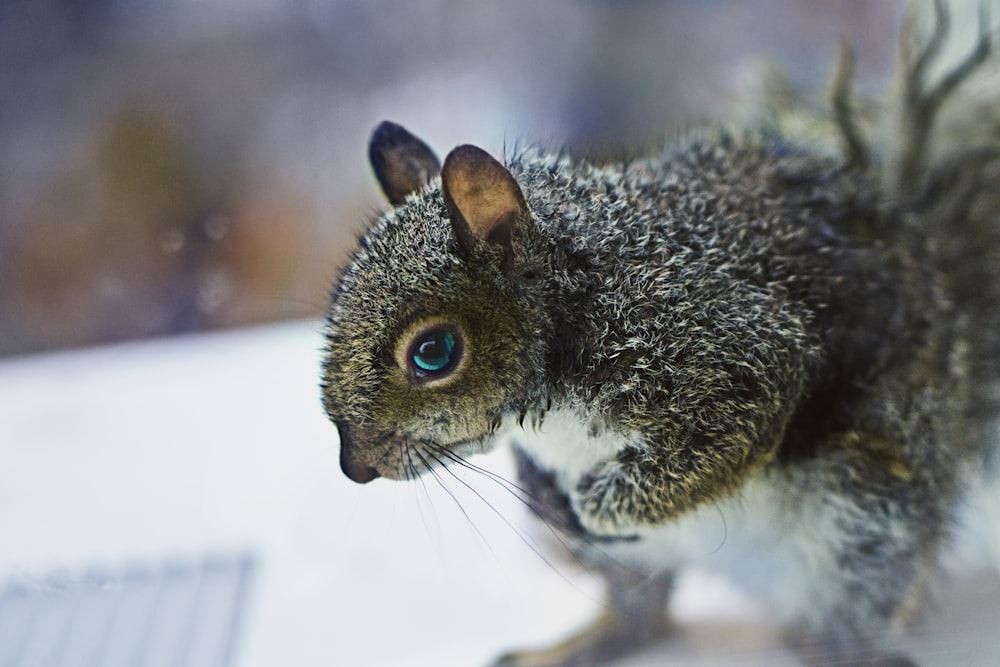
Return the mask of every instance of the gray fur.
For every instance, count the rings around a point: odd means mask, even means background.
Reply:
[[[370,224],[335,289],[328,320],[322,391],[327,412],[341,431],[343,469],[354,479],[408,478],[511,438],[519,446],[522,478],[537,512],[573,536],[578,555],[622,581],[603,544],[621,544],[622,557],[653,573],[684,564],[676,555],[639,553],[663,527],[695,525],[701,509],[718,505],[777,518],[788,562],[805,574],[789,608],[789,641],[807,654],[816,645],[845,664],[905,664],[904,658],[877,652],[885,630],[923,598],[954,512],[973,475],[991,460],[997,363],[1000,248],[1000,136],[953,136],[946,151],[930,149],[942,96],[959,95],[983,58],[979,56],[947,90],[928,80],[926,59],[911,44],[902,66],[903,95],[881,113],[927,127],[897,143],[883,141],[848,114],[843,93],[831,125],[844,139],[844,152],[803,142],[774,117],[757,129],[716,129],[690,134],[655,156],[602,166],[531,148],[514,155],[506,163],[529,209],[493,240],[459,243],[449,211],[458,210],[438,177]],[[644,623],[632,644],[621,635],[629,616],[662,614],[663,586],[655,586],[646,606],[611,595],[609,617],[587,634],[547,652],[506,656],[501,664],[592,664],[650,641],[666,624]],[[404,366],[409,335],[434,322],[447,322],[463,334],[466,355],[453,377],[418,385]],[[539,432],[568,421],[563,440]],[[991,40],[983,30],[978,48],[989,53]]]

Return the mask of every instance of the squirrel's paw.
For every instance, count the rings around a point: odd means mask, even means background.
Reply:
[[[508,653],[500,657],[490,667],[579,667],[603,664],[662,640],[669,634],[670,624],[665,617],[657,614],[641,619],[627,618],[607,612],[587,629],[549,648]]]
[[[624,465],[616,461],[610,461],[599,465],[581,479],[574,491],[569,494],[572,504],[581,524],[588,533],[597,536],[615,536],[634,526],[626,508],[636,505],[630,501],[628,494],[637,487],[632,482],[628,471]]]

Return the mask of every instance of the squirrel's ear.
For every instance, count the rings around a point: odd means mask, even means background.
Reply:
[[[514,257],[514,236],[528,211],[523,195],[515,178],[504,166],[483,150],[471,145],[464,145],[454,149],[446,158],[442,171],[442,193],[458,241],[467,252],[482,244],[494,244],[503,248],[505,269],[509,269]]]
[[[389,201],[394,205],[402,204],[408,194],[422,190],[440,171],[440,163],[431,149],[424,143],[401,126],[384,120],[374,131],[369,144],[369,158],[376,176]]]

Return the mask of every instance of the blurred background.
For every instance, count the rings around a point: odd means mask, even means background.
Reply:
[[[846,31],[856,46],[858,87],[867,94],[885,89],[893,64],[903,0],[503,0],[364,0],[0,0],[0,663],[6,666],[207,667],[294,665],[462,666],[481,664],[511,646],[548,644],[600,612],[600,581],[572,563],[544,557],[547,535],[493,478],[460,470],[442,483],[353,485],[339,471],[336,431],[321,412],[317,383],[322,316],[330,285],[365,223],[385,206],[366,161],[369,133],[383,119],[403,124],[443,155],[458,143],[476,143],[500,157],[508,146],[529,141],[600,159],[650,149],[690,122],[748,112],[768,62],[780,67],[793,85],[823,98],[839,40]],[[697,574],[679,589],[674,612],[694,636],[621,664],[796,665],[750,600]],[[999,578],[969,578],[914,650],[925,665],[995,665]],[[492,473],[513,474],[509,459],[500,451],[481,462]],[[246,331],[187,337],[171,334],[240,328]],[[101,344],[157,337],[137,345]]]
[[[5,0],[0,3],[0,356],[321,315],[330,283],[362,224],[383,206],[367,164],[366,143],[371,129],[383,118],[405,125],[442,154],[458,143],[474,142],[497,154],[517,141],[533,141],[596,157],[654,145],[680,124],[717,115],[735,106],[765,59],[780,65],[795,84],[822,92],[842,31],[851,35],[858,50],[860,88],[878,91],[888,79],[902,4],[899,0],[745,1],[699,0],[508,0],[504,2],[367,0]]]

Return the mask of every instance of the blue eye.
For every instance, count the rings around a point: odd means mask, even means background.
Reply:
[[[457,334],[449,328],[435,328],[419,334],[412,342],[407,360],[409,366],[415,377],[419,379],[431,379],[444,376],[454,368],[460,355],[460,340]]]

